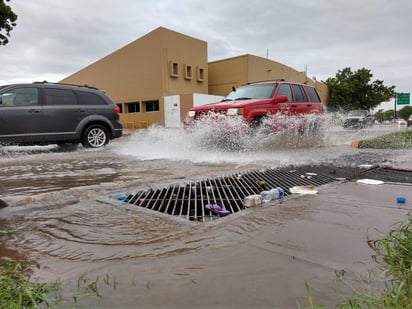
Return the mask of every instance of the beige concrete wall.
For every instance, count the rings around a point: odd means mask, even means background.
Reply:
[[[209,64],[209,94],[216,95],[226,96],[231,90],[233,86],[237,87],[244,84],[248,82],[248,71],[247,54],[242,56],[237,57],[211,62]]]
[[[190,108],[193,107],[193,94],[186,94],[180,96],[180,115],[182,122],[186,117],[187,113]]]
[[[231,90],[232,86],[239,86],[249,82],[254,82],[268,80],[284,79],[285,80],[303,83],[305,82],[315,87],[319,92],[322,102],[327,102],[328,94],[328,90],[326,85],[322,83],[314,81],[306,76],[304,72],[300,72],[292,68],[272,60],[252,55],[243,55],[236,57],[217,61],[209,63],[209,93],[217,95],[227,95]]]
[[[208,76],[207,43],[203,41],[160,27],[79,71],[62,80],[61,83],[86,84],[104,90],[116,103],[122,105],[123,109],[120,119],[124,126],[133,126],[138,127],[140,122],[147,121],[151,124],[164,124],[164,115],[163,100],[164,96],[197,93],[208,93]],[[159,100],[159,112],[144,112],[142,102],[148,100]],[[141,111],[136,113],[128,113],[125,104],[130,102],[140,102]],[[173,62],[178,68],[178,76],[171,76],[171,66]],[[191,76],[187,75],[190,68]],[[202,76],[197,75],[202,70]]]
[[[84,84],[97,87],[103,90],[118,104],[122,105],[123,111],[120,118],[123,124],[138,127],[141,122],[147,121],[151,124],[157,124],[164,125],[164,96],[181,95],[182,103],[181,118],[184,119],[187,111],[193,104],[193,93],[206,94],[225,96],[230,92],[233,86],[237,87],[249,82],[254,82],[264,80],[282,79],[299,82],[307,82],[313,85],[319,90],[323,103],[327,101],[327,88],[325,84],[315,82],[306,78],[305,74],[277,62],[264,58],[251,55],[244,55],[208,63],[207,42],[160,27],[62,80],[63,83]],[[159,100],[159,111],[151,112],[144,112],[142,101]],[[125,104],[131,102],[140,102],[140,112],[128,113]],[[172,69],[173,64],[177,72]],[[202,71],[202,76],[197,75]],[[191,73],[188,77],[189,69]]]
[[[164,84],[163,91],[164,96],[195,93],[208,93],[208,74],[207,43],[203,41],[168,30],[161,32],[162,38],[163,68],[163,80]],[[178,76],[171,76],[171,67],[172,63],[176,63],[178,70]],[[203,74],[202,79],[198,76],[199,70],[203,70]],[[191,77],[186,75],[188,68],[191,68]]]
[[[123,47],[109,55],[99,60],[85,68],[62,80],[62,82],[69,83],[75,83],[93,85],[103,90],[109,94],[116,103],[146,99],[154,99],[159,98],[162,94],[162,58],[160,36],[158,32],[153,32]]]

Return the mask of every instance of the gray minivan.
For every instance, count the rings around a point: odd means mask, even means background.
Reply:
[[[0,86],[0,144],[7,145],[33,145],[82,143],[83,147],[96,148],[104,146],[112,139],[121,137],[123,128],[119,120],[120,109],[104,92],[93,87],[42,82],[37,82],[29,84],[19,84]]]

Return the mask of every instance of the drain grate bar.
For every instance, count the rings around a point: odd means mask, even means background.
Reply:
[[[324,167],[318,172],[309,174],[308,170],[316,170],[316,167],[306,167],[296,168],[290,167],[248,171],[235,174],[193,181],[186,184],[176,184],[157,189],[140,190],[133,194],[129,194],[124,201],[129,204],[166,214],[173,216],[185,218],[189,220],[203,221],[212,221],[221,217],[211,213],[205,206],[209,204],[216,204],[228,210],[232,213],[238,212],[244,209],[243,201],[246,196],[259,194],[263,191],[273,188],[280,187],[284,190],[286,196],[290,194],[289,188],[296,186],[311,185],[317,186],[332,182],[336,179],[334,174]]]

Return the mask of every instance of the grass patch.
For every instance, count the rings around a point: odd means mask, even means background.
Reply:
[[[16,231],[12,230],[0,230],[0,236],[7,235],[11,235],[16,233]]]
[[[0,262],[0,308],[39,308],[40,305],[50,307],[52,307],[59,303],[59,297],[55,297],[53,301],[49,296],[55,292],[57,296],[60,292],[60,283],[57,281],[53,283],[41,283],[37,281],[33,281],[30,276],[34,263],[24,262],[19,262],[11,258],[3,257]]]
[[[383,238],[374,240],[369,239],[368,244],[374,252],[372,256],[373,260],[379,265],[385,280],[384,289],[374,288],[370,286],[363,290],[356,290],[350,298],[337,305],[337,308],[360,309],[364,308],[385,309],[412,308],[412,215],[409,213],[407,223],[400,223]]]
[[[397,132],[384,135],[374,138],[360,141],[358,147],[361,148],[385,149],[397,149],[412,148],[412,131],[408,130],[408,131]]]
[[[63,308],[86,308],[83,303],[95,298],[101,298],[102,297],[99,291],[99,276],[94,281],[85,274],[79,277],[77,284],[77,289],[72,296],[71,302],[64,298],[60,280],[52,282],[41,282],[37,279],[32,278],[33,269],[41,267],[35,262],[31,261],[20,261],[10,257],[0,256],[0,309],[24,309],[47,308],[62,308],[62,302],[68,303]],[[116,278],[110,278],[107,273],[103,278],[103,283],[107,286],[116,290],[117,284]],[[0,236],[7,237],[18,232],[14,230],[0,230]]]
[[[412,214],[409,212],[407,223],[397,223],[382,239],[368,239],[367,243],[374,252],[372,258],[378,265],[382,272],[380,277],[373,280],[365,280],[366,284],[366,288],[355,289],[351,297],[345,299],[335,306],[336,308],[345,309],[389,309],[412,308]],[[375,284],[383,278],[383,285]]]
[[[0,259],[0,308],[11,309],[63,308],[90,308],[83,303],[96,298],[101,298],[102,296],[99,291],[99,276],[93,280],[84,274],[79,277],[77,284],[77,289],[71,297],[72,302],[68,296],[64,299],[60,281],[58,280],[48,283],[38,281],[31,278],[33,267],[39,267],[35,262],[21,262],[8,257],[4,257]],[[115,278],[110,278],[107,273],[103,278],[103,283],[110,288],[116,289],[118,283]],[[66,304],[62,307],[63,302]]]
[[[406,223],[397,223],[382,239],[371,239],[368,237],[368,245],[373,251],[372,259],[378,264],[381,273],[377,275],[372,275],[369,271],[366,277],[359,276],[365,284],[363,288],[353,288],[353,294],[349,297],[345,297],[334,307],[341,309],[395,309],[408,308],[412,309],[412,213],[408,213],[408,218]],[[308,283],[305,281],[306,290],[309,304],[304,309],[323,308],[323,305],[314,305],[311,291]],[[336,279],[340,281],[345,281],[345,270],[335,271]]]

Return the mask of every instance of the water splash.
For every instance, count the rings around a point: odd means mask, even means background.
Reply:
[[[240,164],[261,161],[269,162],[280,161],[290,164],[290,158],[294,163],[297,157],[290,155],[298,148],[305,148],[314,149],[323,144],[324,134],[324,128],[328,122],[327,117],[316,117],[312,115],[291,117],[278,115],[266,118],[258,128],[252,128],[240,118],[231,118],[224,121],[217,121],[208,117],[189,128],[167,128],[156,126],[152,126],[145,130],[140,130],[131,135],[127,142],[112,150],[119,154],[133,156],[141,160],[159,160],[163,159],[174,160],[186,160],[194,162],[235,162]]]

